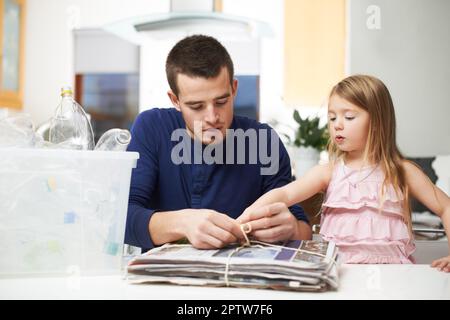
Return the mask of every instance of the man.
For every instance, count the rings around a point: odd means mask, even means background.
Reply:
[[[127,150],[140,152],[140,158],[132,174],[126,230],[125,243],[146,249],[185,238],[196,248],[220,248],[230,243],[242,240],[243,236],[237,219],[243,211],[265,192],[291,182],[290,160],[285,149],[270,127],[244,117],[233,116],[233,100],[236,95],[238,83],[234,78],[233,64],[227,50],[215,39],[207,36],[195,35],[186,38],[177,43],[169,53],[166,64],[166,74],[170,86],[169,97],[175,109],[154,109],[143,112],[137,117],[132,129],[132,140]],[[249,236],[261,241],[274,242],[290,239],[310,239],[311,229],[301,207],[295,206],[289,208],[279,203],[258,209],[251,217],[256,224]],[[265,171],[263,157],[252,162],[257,143],[260,151],[272,147],[267,156],[276,156],[276,170]],[[230,137],[229,132],[244,133],[249,139],[237,146],[228,143],[235,140],[236,136]],[[225,153],[227,160],[219,159]]]

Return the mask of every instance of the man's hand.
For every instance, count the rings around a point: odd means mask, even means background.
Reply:
[[[256,240],[267,242],[276,242],[291,239],[295,239],[298,234],[298,221],[288,208],[284,203],[279,202],[257,208],[248,207],[244,212],[236,221],[240,224],[249,223],[252,231],[250,234]]]
[[[179,218],[184,220],[183,223],[185,227],[184,234],[189,241],[195,248],[202,249],[211,249],[224,247],[228,244],[237,242],[244,237],[237,221],[226,215],[213,210],[201,209],[187,209],[187,212],[183,213]]]

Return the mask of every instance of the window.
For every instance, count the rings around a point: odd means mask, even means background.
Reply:
[[[129,73],[119,73],[115,74],[78,74],[76,77],[76,99],[90,116],[96,142],[100,138],[103,133],[112,128],[130,129],[138,113],[139,87],[139,74]]]
[[[23,102],[23,88],[24,32],[25,8],[25,0],[0,0],[0,51],[1,55],[0,68],[0,106],[21,109]]]

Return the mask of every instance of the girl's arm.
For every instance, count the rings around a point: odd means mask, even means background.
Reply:
[[[324,165],[318,165],[309,170],[304,176],[280,188],[273,189],[262,196],[246,209],[245,213],[249,212],[253,209],[278,202],[284,202],[288,207],[309,198],[317,193],[321,191],[325,191],[331,178],[331,164],[326,164]]]
[[[406,181],[411,194],[419,201],[426,206],[441,218],[446,232],[449,243],[449,251],[450,249],[450,198],[443,191],[433,184],[427,176],[423,172],[423,171],[410,162],[405,161],[404,166],[406,177]],[[448,256],[437,260],[433,261],[432,266],[444,271],[450,272],[450,253]]]

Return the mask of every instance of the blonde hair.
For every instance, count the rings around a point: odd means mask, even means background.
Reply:
[[[404,157],[399,150],[396,143],[396,123],[394,107],[391,96],[387,88],[382,81],[372,76],[366,75],[354,75],[346,78],[341,81],[332,88],[329,96],[337,95],[343,99],[363,109],[369,113],[369,128],[366,146],[364,152],[364,163],[379,164],[385,176],[380,192],[381,196],[381,209],[388,186],[392,185],[397,195],[403,194],[404,198],[403,204],[404,214],[404,218],[412,234],[411,212],[408,186],[406,180],[405,171],[403,167]],[[331,163],[345,156],[345,152],[339,150],[335,142],[330,138],[328,146],[328,150]]]

